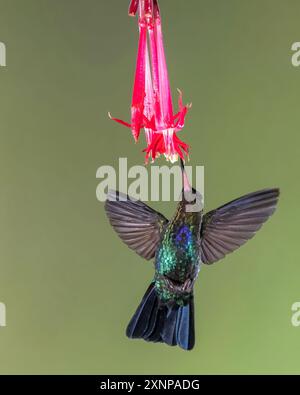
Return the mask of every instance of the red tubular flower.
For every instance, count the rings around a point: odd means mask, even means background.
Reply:
[[[146,163],[150,157],[153,161],[162,154],[173,163],[180,158],[184,159],[184,154],[188,155],[189,146],[183,142],[178,138],[177,133],[183,129],[186,114],[191,105],[184,106],[182,100],[182,94],[179,90],[179,109],[178,113],[174,114],[164,48],[160,14],[159,8],[157,0],[131,0],[129,10],[129,14],[133,16],[139,11],[139,41],[134,85],[131,110],[131,124],[115,118],[112,119],[132,129],[133,138],[137,141],[139,137],[141,128],[144,128],[147,142],[146,155]]]

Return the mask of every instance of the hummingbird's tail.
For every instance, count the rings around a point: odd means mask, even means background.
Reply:
[[[177,345],[186,350],[191,350],[194,346],[195,341],[194,320],[194,303],[192,295],[188,303],[182,307],[177,304],[170,306],[161,304],[155,289],[154,283],[152,283],[147,290],[142,300],[128,326],[126,333],[129,338],[141,338],[147,341],[154,342],[162,342],[172,346]]]

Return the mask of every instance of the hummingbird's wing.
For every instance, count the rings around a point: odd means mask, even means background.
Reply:
[[[155,255],[160,239],[161,232],[165,227],[168,221],[163,215],[152,209],[141,201],[137,201],[122,193],[115,191],[109,191],[105,205],[105,210],[111,224],[119,236],[127,246],[135,251],[142,257],[148,260],[152,259]]]
[[[275,211],[279,196],[280,190],[275,189],[267,189],[248,194],[206,214],[203,218],[201,233],[201,245],[200,247],[201,261],[206,264],[211,264],[223,258],[227,254],[232,252],[251,239],[264,223]]]

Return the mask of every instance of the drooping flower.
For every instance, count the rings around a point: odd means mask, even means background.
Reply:
[[[150,159],[154,160],[163,153],[168,161],[175,162],[179,157],[184,159],[184,154],[188,155],[189,146],[178,138],[177,133],[183,129],[186,115],[191,105],[184,106],[182,100],[182,94],[179,90],[179,108],[178,113],[174,114],[163,40],[160,12],[157,0],[131,0],[129,11],[129,15],[134,16],[138,11],[139,33],[139,41],[134,84],[131,109],[131,124],[118,119],[110,117],[125,126],[131,128],[134,139],[137,141],[139,137],[141,128],[144,128],[146,137],[147,147],[144,151],[146,154],[146,163]]]

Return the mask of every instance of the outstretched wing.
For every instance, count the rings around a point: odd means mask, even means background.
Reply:
[[[116,191],[110,191],[107,196],[107,200],[105,204],[105,210],[111,224],[119,236],[127,246],[135,251],[142,257],[148,260],[152,259],[155,255],[160,240],[160,236],[162,231],[168,222],[168,220],[161,214],[152,209],[141,201],[136,201],[129,197],[129,196]]]
[[[201,261],[206,264],[211,264],[225,257],[227,254],[232,252],[251,239],[264,223],[275,211],[279,196],[280,190],[275,188],[273,189],[266,189],[246,195],[206,214],[203,218],[201,233],[201,246],[200,251],[201,257]]]

